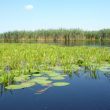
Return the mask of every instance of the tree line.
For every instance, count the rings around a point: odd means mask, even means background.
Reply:
[[[98,40],[102,41],[106,40],[110,40],[110,29],[104,29],[97,31],[84,31],[80,29],[58,29],[56,30],[45,30],[29,31],[21,31],[5,32],[0,34],[0,41],[7,42],[18,42],[25,41],[23,42],[28,41],[26,42],[31,41],[36,41],[34,42],[42,41],[46,42],[47,41],[51,41],[55,42],[62,41],[66,42],[83,40],[91,40],[89,41]]]

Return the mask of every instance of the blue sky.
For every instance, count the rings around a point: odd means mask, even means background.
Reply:
[[[73,28],[80,28],[86,30],[98,30],[104,28],[110,28],[110,0],[0,0],[0,32],[10,31],[17,30],[32,30],[43,29],[47,29],[68,28],[66,29]]]

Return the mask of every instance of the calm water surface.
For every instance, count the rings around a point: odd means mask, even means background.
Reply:
[[[97,77],[90,77],[89,73],[85,74],[87,73],[78,72],[80,73],[76,75],[74,73],[73,76],[69,77],[69,76],[64,80],[70,82],[70,84],[69,86],[61,87],[50,87],[48,90],[41,94],[35,94],[39,89],[44,88],[39,85],[37,85],[33,87],[19,90],[11,91],[6,91],[0,95],[0,110],[110,110],[110,73],[107,73],[105,76],[104,73],[98,72],[97,73]]]

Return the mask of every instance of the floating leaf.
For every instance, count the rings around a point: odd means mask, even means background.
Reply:
[[[66,78],[62,77],[64,76],[58,75],[50,78],[53,80],[64,80]]]
[[[23,83],[15,85],[10,85],[4,88],[13,90],[16,89],[21,89],[30,87],[35,85],[35,83],[30,82],[27,82]]]
[[[24,87],[21,85],[10,85],[4,88],[9,89],[13,89],[11,90],[18,89],[22,89]]]
[[[42,76],[42,74],[32,74],[32,75],[37,77]]]
[[[35,83],[30,82],[26,82],[21,84],[24,88],[30,87],[35,85]]]
[[[44,74],[46,74],[51,77],[57,76],[58,74],[58,73],[51,71],[44,71]]]
[[[52,84],[54,85],[52,86],[66,86],[70,84],[71,83],[65,82],[57,82]]]
[[[50,79],[49,81],[47,77],[38,77],[36,78],[35,78],[29,81],[32,82],[37,83],[43,86],[47,86],[47,85],[52,83],[52,81]]]
[[[14,81],[19,82],[25,81],[28,80],[30,75],[22,75],[18,77],[14,77]]]
[[[38,80],[48,80],[48,77],[35,77],[37,78],[33,78],[33,79],[29,81],[35,81],[36,82]]]
[[[40,79],[37,83],[42,85],[43,86],[47,86],[53,82],[49,80],[40,81]]]

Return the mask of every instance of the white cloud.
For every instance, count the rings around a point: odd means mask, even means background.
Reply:
[[[32,11],[34,7],[32,7],[34,6],[30,4],[25,6],[25,10],[30,11]]]

